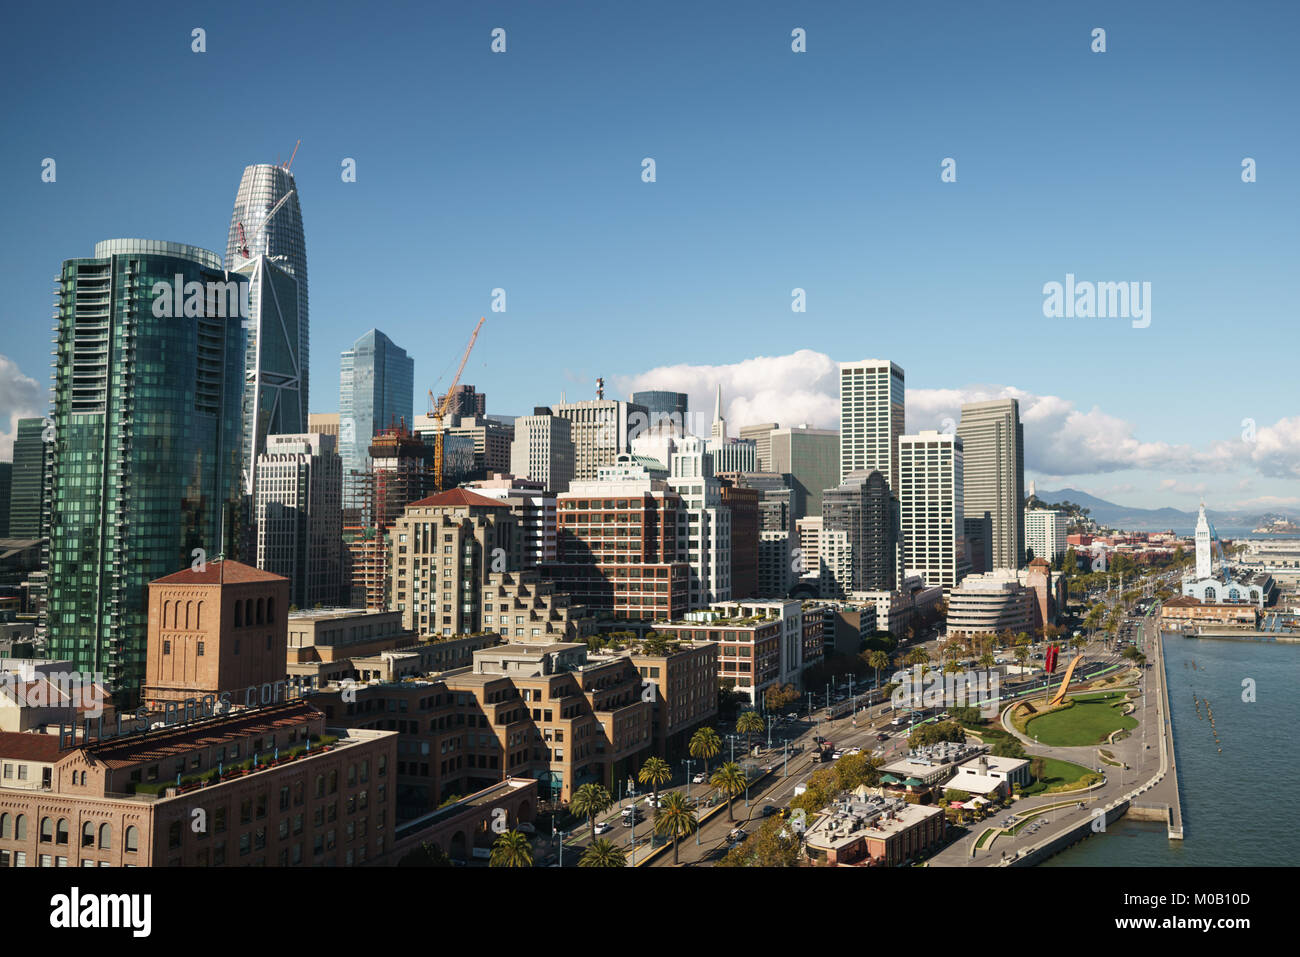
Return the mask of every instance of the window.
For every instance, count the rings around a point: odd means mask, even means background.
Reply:
[[[181,847],[182,835],[182,827],[181,820],[170,822],[168,829],[168,845],[169,849],[175,849]]]
[[[16,816],[14,839],[19,841],[23,841],[27,839],[27,820],[25,815],[20,814]]]
[[[127,853],[136,853],[138,850],[138,828],[135,826],[128,826],[125,833],[125,841],[124,848]]]
[[[227,813],[225,805],[215,809],[213,815],[215,833],[224,833],[226,830],[226,815]]]
[[[196,644],[196,656],[200,657],[205,655],[205,642],[199,640]]]
[[[103,823],[99,829],[99,848],[105,850],[111,850],[112,846],[112,826],[108,823]]]
[[[12,821],[11,815],[3,812],[0,816],[0,839],[11,839]]]
[[[41,818],[40,827],[40,835],[39,839],[41,843],[48,843],[53,841],[53,821],[50,817]]]
[[[93,822],[88,821],[83,824],[81,843],[81,847],[85,848],[94,846],[95,836],[95,828]]]

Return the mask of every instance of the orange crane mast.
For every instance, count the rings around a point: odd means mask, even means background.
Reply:
[[[465,367],[480,330],[486,318],[481,316],[470,338],[454,377],[441,402],[434,407],[436,401],[432,389],[428,391],[430,406],[430,413],[433,417],[435,434],[434,445],[434,479],[435,489],[438,493],[444,490],[444,433],[442,427],[442,420],[450,405],[456,387]]]

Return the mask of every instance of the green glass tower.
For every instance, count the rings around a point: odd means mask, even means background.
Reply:
[[[125,239],[97,243],[93,258],[65,260],[57,290],[50,515],[49,582],[46,628],[49,656],[74,662],[79,671],[103,673],[120,705],[134,703],[145,670],[148,582],[190,566],[201,548],[207,561],[234,550],[239,539],[244,333],[239,313],[247,302],[246,277],[224,273],[217,254],[185,244]]]

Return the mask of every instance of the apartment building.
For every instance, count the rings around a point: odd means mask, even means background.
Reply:
[[[685,753],[689,738],[696,728],[716,717],[718,709],[718,645],[711,642],[687,642],[659,648],[652,644],[641,643],[631,651],[631,660],[645,682],[654,685],[654,692],[651,696],[654,748],[656,754],[665,755]]]
[[[899,439],[899,478],[900,522],[906,574],[920,574],[927,584],[950,590],[970,571],[965,546],[962,439],[958,436],[929,430]]]

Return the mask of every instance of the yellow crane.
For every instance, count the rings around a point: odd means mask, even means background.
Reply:
[[[434,479],[435,491],[440,492],[444,489],[444,433],[442,427],[442,421],[452,400],[455,390],[480,330],[485,321],[485,317],[480,317],[466,348],[454,377],[441,402],[437,402],[432,389],[428,390],[430,409],[435,431],[434,448]]]

